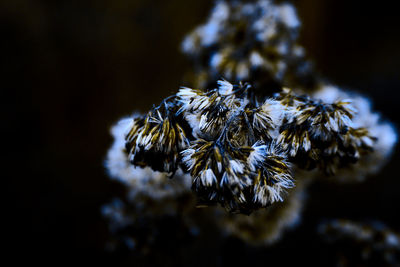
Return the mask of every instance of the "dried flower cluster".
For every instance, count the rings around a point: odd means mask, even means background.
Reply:
[[[112,130],[115,141],[108,154],[106,163],[110,176],[125,184],[129,190],[125,201],[117,200],[103,209],[103,214],[110,219],[112,231],[121,233],[121,239],[126,243],[144,249],[157,239],[149,228],[161,228],[166,218],[170,218],[189,236],[209,226],[215,227],[221,235],[234,236],[252,244],[269,244],[280,238],[282,231],[298,222],[307,185],[314,179],[327,179],[344,182],[361,181],[369,174],[378,171],[390,156],[397,138],[392,125],[382,120],[380,115],[372,110],[370,101],[363,96],[322,83],[312,71],[304,57],[303,49],[296,43],[300,23],[292,6],[287,4],[276,5],[267,0],[248,3],[218,1],[207,22],[190,33],[183,43],[183,50],[194,62],[195,85],[209,90],[181,88],[177,93],[166,98],[145,115],[136,114],[119,122]],[[200,206],[212,206],[217,203],[221,205],[204,209],[195,209]],[[219,77],[230,79],[231,83]],[[223,211],[220,206],[231,212]]]
[[[251,3],[243,3],[239,1],[218,1],[212,11],[206,23],[193,30],[185,39],[182,44],[182,50],[193,62],[195,67],[194,80],[196,85],[202,87],[211,85],[220,77],[224,77],[233,82],[249,81],[257,88],[263,87],[259,94],[267,93],[266,90],[271,91],[278,88],[282,85],[289,86],[295,85],[299,88],[310,90],[316,80],[312,73],[311,63],[305,60],[304,50],[297,42],[298,32],[301,24],[292,5],[288,4],[275,4],[269,0],[262,0]]]
[[[124,136],[128,135],[134,119],[126,118],[117,123],[111,130],[114,140],[113,146],[108,152],[106,164],[111,177],[126,185],[128,192],[127,196],[122,199],[115,199],[110,203],[104,206],[102,210],[103,214],[109,221],[110,230],[114,233],[115,238],[109,245],[110,250],[122,246],[144,253],[148,252],[156,243],[162,230],[153,231],[156,229],[163,229],[166,220],[171,220],[178,225],[180,234],[185,233],[185,237],[198,235],[202,228],[215,228],[222,238],[226,236],[232,236],[256,245],[263,244],[269,244],[279,239],[284,230],[299,221],[305,190],[309,180],[303,179],[296,183],[296,187],[289,189],[290,194],[286,200],[275,205],[268,209],[262,209],[255,212],[250,216],[228,213],[218,206],[201,209],[196,208],[196,199],[191,190],[192,179],[190,175],[177,172],[173,179],[169,179],[167,174],[152,170],[148,167],[144,168],[136,167],[129,162]],[[208,223],[205,227],[204,219]],[[168,231],[172,231],[170,226]],[[199,217],[203,218],[200,222]]]
[[[288,163],[285,157],[273,142],[265,143],[271,139],[272,132],[276,127],[272,113],[267,113],[268,109],[274,109],[279,103],[275,101],[267,101],[261,105],[254,101],[248,101],[249,85],[242,85],[234,86],[225,81],[220,81],[220,88],[208,92],[186,88],[182,88],[175,96],[170,97],[143,117],[135,118],[129,132],[126,136],[126,147],[129,152],[129,159],[133,164],[144,167],[148,166],[157,171],[173,173],[181,166],[183,170],[189,171],[193,179],[193,188],[203,202],[219,202],[230,210],[248,213],[258,206],[263,207],[282,199],[281,194],[282,190],[292,186],[292,179]]]
[[[298,95],[286,88],[272,98],[258,99],[249,84],[233,85],[226,81],[220,79],[218,88],[206,91],[182,87],[177,94],[169,97],[145,116],[140,116],[131,121],[130,129],[125,136],[129,159],[132,164],[143,167],[150,167],[154,170],[173,174],[180,168],[191,175],[193,182],[192,188],[202,203],[212,203],[217,202],[231,211],[249,214],[254,210],[283,200],[285,190],[294,185],[291,169],[291,165],[308,170],[317,169],[329,175],[358,162],[360,158],[373,152],[378,136],[372,136],[368,127],[352,122],[358,112],[350,99],[338,99],[330,104],[306,95]]]
[[[355,181],[363,181],[367,175],[373,174],[379,171],[382,167],[390,158],[397,140],[396,132],[393,126],[390,122],[383,119],[379,113],[372,110],[371,101],[364,96],[355,93],[350,91],[344,91],[335,86],[325,85],[313,94],[313,98],[317,98],[327,103],[333,103],[339,99],[351,99],[353,108],[357,111],[353,114],[352,123],[353,132],[358,133],[358,139],[352,140],[359,143],[359,149],[354,153],[358,161],[353,164],[347,165],[346,168],[337,169],[334,177],[336,181],[348,182]],[[369,136],[364,133],[367,129]],[[370,146],[370,141],[373,141],[373,145]],[[372,150],[368,148],[368,146],[372,147]]]
[[[352,99],[347,99],[337,100],[332,103],[325,103],[319,99],[315,99],[305,96],[298,96],[285,89],[278,97],[282,104],[288,107],[288,112],[282,124],[279,138],[279,142],[288,153],[291,158],[302,168],[311,169],[317,167],[326,173],[331,174],[335,174],[336,170],[349,165],[358,161],[361,155],[367,154],[374,149],[374,142],[378,139],[371,135],[366,127],[357,127],[352,120],[356,113],[358,112],[352,104]]]

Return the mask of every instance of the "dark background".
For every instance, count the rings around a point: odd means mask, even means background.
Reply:
[[[100,213],[100,207],[114,196],[123,194],[123,187],[109,180],[103,165],[105,154],[112,141],[109,132],[110,126],[120,118],[136,110],[145,111],[163,98],[176,91],[183,82],[183,75],[192,65],[179,51],[179,45],[185,34],[204,21],[213,1],[157,0],[130,0],[56,1],[6,0],[0,2],[0,59],[2,123],[1,130],[7,137],[3,138],[4,171],[2,176],[4,195],[2,218],[6,225],[3,229],[3,243],[8,248],[6,252],[14,262],[39,262],[54,265],[64,263],[117,266],[124,263],[132,264],[126,254],[111,254],[104,252],[104,245],[109,237],[107,226]],[[293,2],[303,23],[301,41],[318,70],[333,83],[365,93],[373,99],[375,108],[396,124],[400,123],[398,114],[400,81],[400,32],[399,13],[394,1],[380,1],[376,2],[336,0],[303,0]],[[238,263],[254,262],[273,252],[274,257],[298,262],[323,263],[326,259],[320,256],[313,232],[321,218],[376,219],[399,231],[400,184],[399,173],[400,156],[397,148],[392,159],[381,172],[362,184],[341,186],[319,183],[312,186],[301,226],[295,231],[287,234],[279,246],[271,251],[250,250],[234,259]],[[226,249],[220,253],[228,257],[230,252]]]

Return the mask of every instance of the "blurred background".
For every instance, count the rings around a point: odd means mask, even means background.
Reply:
[[[18,253],[13,259],[15,263],[24,261],[51,264],[62,262],[113,265],[134,264],[135,260],[126,253],[113,254],[105,251],[104,246],[110,235],[106,222],[100,214],[100,207],[113,197],[124,193],[123,186],[109,180],[103,165],[106,152],[112,141],[109,131],[111,125],[123,116],[129,115],[134,111],[146,111],[163,98],[173,93],[184,83],[183,78],[191,63],[179,52],[180,43],[187,32],[205,20],[213,1],[155,0],[75,1],[5,0],[0,2],[0,55],[2,115],[1,131],[9,136],[3,139],[6,150],[3,177],[6,198],[3,202],[3,220],[8,224],[4,229],[6,248]],[[374,102],[374,107],[398,126],[400,121],[398,111],[400,92],[400,31],[399,14],[394,2],[386,0],[376,2],[335,0],[292,0],[302,21],[301,42],[320,73],[335,84],[367,94]],[[392,159],[379,174],[371,177],[365,183],[352,185],[314,184],[311,188],[301,224],[295,231],[287,233],[281,243],[269,250],[242,250],[242,255],[235,259],[236,263],[254,262],[273,254],[275,258],[290,258],[299,262],[324,263],[326,254],[319,254],[315,233],[317,224],[324,218],[374,219],[383,221],[394,230],[400,231],[400,181],[399,173],[400,155],[397,148]],[[232,245],[219,253],[229,258]],[[222,265],[227,265],[230,261],[225,259]]]

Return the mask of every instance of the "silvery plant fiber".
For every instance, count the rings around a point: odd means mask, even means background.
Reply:
[[[194,72],[197,76],[197,89],[183,87],[143,115],[138,113],[120,120],[112,129],[114,142],[107,155],[106,166],[111,177],[124,184],[128,190],[127,195],[103,207],[103,215],[110,220],[110,228],[116,237],[116,241],[141,251],[148,251],[161,235],[160,231],[166,219],[173,221],[179,236],[197,236],[207,229],[203,224],[212,225],[221,238],[233,236],[253,245],[268,245],[278,241],[284,231],[295,226],[300,220],[308,185],[315,180],[326,180],[338,182],[361,182],[370,174],[377,172],[389,158],[398,138],[393,126],[372,109],[372,104],[366,97],[319,81],[310,85],[309,80],[318,80],[309,68],[302,48],[295,42],[300,25],[294,7],[288,4],[275,5],[270,0],[247,3],[218,1],[206,23],[198,27],[185,38],[182,46],[185,53],[194,60]]]

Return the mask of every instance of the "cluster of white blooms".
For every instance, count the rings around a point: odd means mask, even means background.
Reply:
[[[144,167],[149,166],[155,170],[170,173],[176,171],[179,151],[188,145],[184,130],[176,120],[178,119],[175,115],[177,111],[176,106],[172,103],[163,102],[160,106],[152,110],[146,116],[137,118],[133,120],[129,131],[126,136],[126,144],[129,149],[129,160],[135,165]]]
[[[148,167],[144,168],[136,167],[129,162],[129,155],[126,150],[124,136],[126,136],[132,126],[132,118],[123,118],[110,130],[115,140],[107,155],[106,164],[110,176],[125,185],[128,189],[126,197],[114,200],[102,208],[103,216],[108,219],[110,229],[115,238],[109,243],[109,248],[113,249],[122,246],[144,253],[152,248],[159,237],[160,232],[166,220],[171,220],[175,223],[180,225],[179,230],[187,235],[196,235],[204,225],[204,219],[199,221],[198,217],[206,217],[208,225],[216,228],[222,237],[232,236],[255,245],[269,244],[279,239],[284,230],[298,223],[308,180],[302,179],[296,183],[296,187],[289,189],[290,194],[286,200],[275,205],[268,209],[259,210],[250,215],[244,215],[228,213],[218,206],[200,209],[195,197],[190,190],[192,181],[189,175],[178,172],[173,179],[168,178],[167,174],[152,170]]]
[[[201,203],[219,202],[229,210],[249,213],[260,207],[265,207],[277,201],[282,201],[282,194],[284,190],[293,186],[290,166],[284,153],[273,140],[278,134],[277,130],[285,107],[275,100],[269,99],[262,102],[248,96],[253,94],[250,86],[241,84],[234,86],[226,81],[219,81],[219,87],[213,90],[205,91],[183,88],[175,95],[168,98],[152,110],[145,116],[138,116],[134,119],[126,120],[127,129],[119,134],[125,137],[125,148],[130,163],[142,167],[151,167],[153,170],[173,174],[179,169],[190,173],[193,180],[193,189],[197,194]],[[107,163],[112,166],[119,163]]]
[[[371,144],[370,136],[378,138],[373,140],[372,150],[367,153],[360,151],[354,155],[359,159],[356,163],[337,170],[334,178],[338,181],[348,182],[355,181],[363,181],[368,174],[373,174],[379,171],[382,167],[389,159],[397,142],[397,135],[393,125],[382,117],[379,113],[372,110],[372,102],[366,97],[351,91],[344,91],[335,86],[327,85],[322,87],[312,95],[314,98],[319,99],[327,103],[333,103],[339,99],[351,99],[351,103],[356,111],[353,115],[352,123],[352,127],[362,134],[358,140],[358,147],[362,144]],[[366,129],[369,133],[369,136],[363,134]]]
[[[347,263],[351,265],[352,259],[356,258],[357,262],[374,263],[374,266],[398,266],[400,263],[400,234],[390,229],[380,222],[366,223],[360,223],[342,219],[334,219],[321,224],[319,227],[319,233],[324,237],[327,242],[334,244],[336,243],[340,245],[343,254],[342,257],[348,258]],[[346,251],[349,247],[351,246],[350,250]]]
[[[136,195],[146,196],[153,199],[161,199],[169,197],[174,198],[178,195],[187,193],[190,189],[191,183],[191,177],[180,172],[171,182],[167,182],[168,178],[165,173],[151,170],[151,168],[147,167],[143,168],[137,167],[130,163],[125,143],[126,143],[125,138],[131,130],[134,124],[134,120],[131,118],[124,118],[111,128],[111,133],[114,138],[114,142],[107,155],[106,166],[111,177],[126,185],[130,190],[129,194],[132,198],[138,196]],[[140,114],[135,114],[134,116],[140,116]]]
[[[226,213],[215,207],[201,213],[209,218],[208,222],[219,229],[222,234],[234,236],[253,244],[269,244],[279,239],[283,231],[298,222],[306,186],[311,177],[336,174],[343,181],[362,178],[376,169],[365,163],[374,160],[375,165],[381,165],[390,153],[396,140],[395,132],[389,123],[380,121],[379,115],[372,112],[368,100],[358,95],[343,92],[334,87],[324,87],[310,96],[296,94],[286,88],[271,98],[257,98],[252,88],[247,84],[233,85],[223,80],[218,82],[218,88],[207,91],[182,87],[176,95],[170,96],[146,115],[135,114],[132,118],[124,118],[111,129],[115,141],[108,154],[106,163],[110,176],[125,184],[129,190],[125,201],[116,200],[103,208],[103,213],[110,221],[110,228],[115,233],[122,233],[119,239],[129,246],[134,244],[142,250],[150,245],[156,238],[151,228],[138,239],[134,233],[126,234],[128,228],[138,231],[145,225],[159,226],[166,216],[178,221],[189,235],[201,228],[197,206],[218,203],[230,211],[247,214],[254,213],[248,216]]]
[[[379,159],[382,155],[389,156],[396,141],[396,133],[389,123],[379,121],[379,115],[372,113],[371,109],[364,106],[370,103],[364,98],[358,95],[354,100],[349,94],[341,93],[334,99],[329,99],[325,96],[330,94],[324,86],[320,91],[315,92],[313,97],[295,95],[289,89],[284,89],[277,97],[283,105],[288,107],[288,111],[280,130],[279,142],[289,153],[291,158],[299,166],[306,169],[312,169],[317,167],[327,174],[335,174],[340,170],[348,171],[356,163],[366,161],[369,157],[376,160],[375,165],[379,166],[383,158]],[[360,118],[373,114],[370,122]],[[388,132],[383,136],[378,134],[383,127]],[[364,177],[371,170],[363,172]],[[358,173],[360,178],[362,174]]]
[[[109,248],[114,249],[123,246],[144,253],[154,246],[163,225],[168,219],[180,225],[179,231],[183,231],[188,235],[195,235],[201,229],[204,219],[199,221],[199,217],[208,217],[208,224],[219,230],[221,237],[232,236],[255,245],[269,244],[279,239],[284,230],[298,222],[307,183],[302,180],[297,183],[295,188],[290,189],[290,195],[286,201],[278,203],[270,208],[257,211],[249,216],[245,215],[227,213],[220,207],[209,207],[205,209],[200,209],[195,197],[190,190],[192,181],[189,175],[178,172],[173,179],[168,178],[167,174],[155,171],[148,167],[144,168],[136,167],[129,162],[129,155],[126,150],[124,136],[126,136],[131,128],[133,119],[129,118],[123,118],[110,130],[114,138],[114,142],[107,155],[106,164],[110,176],[125,185],[128,190],[126,197],[114,200],[102,208],[103,216],[108,219],[110,229],[115,238],[109,243]]]
[[[296,178],[292,174],[292,166],[307,170],[317,169],[323,174],[332,175],[343,169],[343,174],[365,158],[378,160],[381,155],[387,156],[396,141],[394,130],[378,120],[367,122],[359,112],[365,112],[362,96],[354,102],[349,95],[341,95],[324,103],[319,91],[312,96],[297,94],[287,88],[269,98],[259,97],[250,85],[241,83],[234,85],[225,80],[219,80],[217,88],[205,91],[197,89],[181,88],[178,93],[167,98],[145,116],[135,115],[133,119],[126,119],[120,123],[125,125],[124,131],[115,130],[130,163],[136,166],[174,175],[177,171],[191,174],[192,190],[196,193],[199,203],[206,204],[219,203],[229,211],[248,214],[256,210],[284,200],[284,192],[295,185]],[[377,128],[385,128],[392,139],[383,141],[378,140],[383,136],[373,135]],[[111,162],[107,164],[124,167],[128,164],[125,159],[124,163]],[[191,179],[186,177],[187,184]],[[357,110],[358,105],[362,110]]]
[[[282,190],[293,185],[289,166],[285,156],[274,143],[270,141],[277,124],[276,112],[267,113],[268,111],[278,109],[276,106],[280,105],[277,101],[269,100],[260,105],[248,99],[249,85],[242,85],[234,86],[226,81],[219,81],[219,88],[208,92],[186,88],[181,89],[177,94],[178,102],[181,106],[180,111],[190,125],[199,125],[191,130],[196,139],[190,141],[190,146],[181,152],[183,156],[181,160],[193,177],[193,189],[199,195],[199,199],[206,202],[213,201],[219,202],[230,210],[247,213],[253,210],[250,206],[259,205],[264,207],[281,199]]]
[[[160,228],[166,216],[173,219],[189,233],[197,232],[203,222],[198,218],[203,216],[223,234],[232,235],[253,244],[269,244],[278,239],[283,231],[298,221],[307,185],[312,180],[320,177],[343,181],[360,181],[383,166],[391,154],[397,139],[393,126],[372,110],[370,101],[363,96],[321,83],[310,70],[296,41],[299,24],[293,6],[286,4],[277,5],[268,0],[261,0],[251,3],[218,1],[207,23],[194,30],[183,42],[183,51],[194,59],[199,84],[213,85],[204,90],[182,87],[177,93],[166,98],[145,115],[137,114],[121,120],[112,130],[115,141],[108,153],[106,164],[110,176],[126,185],[129,190],[125,200],[117,200],[103,208],[103,214],[110,219],[113,232],[122,232],[125,243],[145,246],[155,239],[150,228]],[[150,233],[140,235],[142,239],[126,234],[127,228]],[[195,207],[219,205],[205,210]],[[222,75],[232,81],[219,80]],[[221,206],[230,212],[222,212]],[[281,85],[292,85],[291,89]]]
[[[309,87],[313,80],[310,64],[304,58],[304,49],[297,43],[297,39],[300,23],[293,6],[287,3],[281,4],[275,4],[269,0],[262,0],[251,3],[243,3],[239,1],[217,1],[206,23],[193,30],[184,40],[182,44],[182,49],[185,54],[194,61],[196,86],[208,86],[221,76],[234,82],[245,81],[251,81],[256,88],[267,84],[272,87],[284,84],[290,86],[294,84],[298,87]]]

